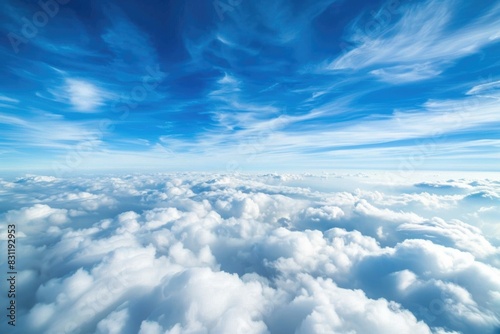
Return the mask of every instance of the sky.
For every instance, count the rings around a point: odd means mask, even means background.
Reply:
[[[2,171],[46,169],[57,175],[94,169],[260,171],[352,169],[433,170],[498,170],[500,159],[500,62],[500,1],[409,1],[258,0],[174,1],[89,1],[77,0],[17,1],[7,0],[0,3],[0,158]]]
[[[16,297],[0,292],[0,306],[16,301],[17,325],[13,333],[179,334],[212,333],[220,334],[411,333],[439,334],[500,333],[500,168],[500,0],[272,0],[32,0],[2,0],[0,8],[0,223],[0,249],[16,236]],[[2,315],[1,333],[14,330]],[[0,268],[7,268],[7,257],[0,256]],[[4,282],[9,274],[3,269],[0,280]]]

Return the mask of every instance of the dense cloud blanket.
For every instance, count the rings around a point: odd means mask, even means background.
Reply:
[[[424,174],[412,179],[396,173],[296,175],[280,174],[253,175],[181,174],[122,175],[55,178],[30,175],[24,177],[0,179],[1,248],[6,250],[7,224],[15,224],[17,232],[17,318],[15,332],[5,321],[6,292],[0,295],[2,333],[70,333],[213,334],[416,333],[500,333],[500,177],[479,175],[459,176]],[[6,257],[2,256],[1,268],[6,268]]]

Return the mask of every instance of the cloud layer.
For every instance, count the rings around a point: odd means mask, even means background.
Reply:
[[[18,333],[304,333],[496,333],[500,327],[500,276],[498,215],[500,192],[498,177],[488,178],[473,176],[453,179],[426,175],[398,181],[398,174],[264,174],[260,175],[179,173],[173,174],[97,176],[68,179],[30,175],[21,178],[1,180],[2,221],[17,225],[19,270]],[[1,226],[1,244],[5,246],[5,225]],[[6,299],[2,293],[0,301],[4,306]]]

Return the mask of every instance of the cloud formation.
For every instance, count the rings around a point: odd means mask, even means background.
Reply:
[[[102,105],[102,94],[97,87],[90,83],[83,81],[79,80],[69,79],[67,82],[67,93],[69,97],[69,100],[73,106],[77,111],[85,112],[89,112],[94,111],[96,107]]]
[[[1,180],[3,199],[12,198],[0,217],[5,223],[17,225],[19,269],[18,329],[23,333],[349,333],[495,333],[500,327],[500,266],[499,257],[500,233],[496,218],[485,214],[498,209],[499,182],[490,177],[453,179],[423,175],[387,185],[380,174],[266,174],[258,175],[180,174],[128,175],[64,178],[36,175]],[[0,231],[4,245],[6,232],[4,224]]]

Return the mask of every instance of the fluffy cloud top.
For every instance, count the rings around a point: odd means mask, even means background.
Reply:
[[[168,175],[163,174],[85,177],[66,179],[32,175],[12,180],[0,180],[2,198],[7,199],[7,209],[0,213],[1,221],[18,226],[18,289],[23,292],[18,299],[17,332],[22,333],[133,333],[149,334],[198,333],[278,333],[497,333],[500,328],[500,232],[498,224],[500,181],[489,179],[426,180],[386,184],[379,175],[216,175],[183,173]],[[2,248],[6,243],[6,223],[0,226]],[[12,330],[3,320],[1,332]],[[6,305],[6,296],[1,294],[0,303]]]

